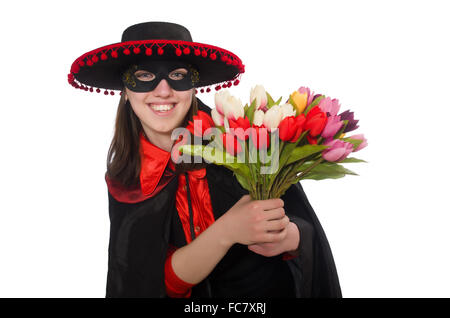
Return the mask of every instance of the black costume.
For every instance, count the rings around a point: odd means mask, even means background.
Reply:
[[[300,233],[300,247],[299,256],[289,260],[283,261],[280,256],[266,258],[252,252],[245,245],[235,244],[206,279],[201,283],[193,288],[192,297],[274,296],[319,297],[341,297],[340,285],[331,251],[324,232],[299,182],[290,187],[282,197],[286,214],[299,227]],[[175,206],[175,193],[177,189],[177,178],[173,178],[156,196],[137,203],[120,203],[109,192],[109,209],[111,225],[109,252],[107,287],[106,297],[165,297],[164,272],[164,264],[169,243],[179,247],[186,244],[180,221]],[[215,220],[227,211],[244,195],[248,193],[237,181],[229,169],[211,164],[207,166],[207,178]],[[292,275],[272,279],[270,274],[283,272],[282,266],[288,266]],[[210,113],[210,109],[199,102],[201,110]]]
[[[68,77],[69,84],[78,89],[100,93],[103,88],[105,95],[114,95],[116,90],[121,91],[125,87],[136,92],[151,91],[164,78],[174,90],[194,89],[198,92],[210,92],[211,88],[218,90],[239,84],[241,75],[245,72],[245,66],[237,55],[219,47],[193,41],[189,31],[181,25],[163,22],[147,22],[130,26],[123,32],[121,42],[103,46],[82,55],[73,62]],[[296,184],[290,187],[282,197],[286,214],[298,226],[300,234],[299,256],[284,261],[282,256],[265,257],[252,252],[245,245],[235,244],[205,280],[192,289],[192,297],[250,296],[342,297],[333,258],[324,232],[300,185]],[[106,297],[165,297],[164,267],[169,245],[180,247],[186,244],[176,206],[176,194],[179,178],[171,178],[168,174],[159,180],[151,178],[155,184],[159,181],[157,195],[146,197],[140,186],[126,189],[116,182],[107,179],[109,194],[110,238]],[[214,216],[216,220],[233,206],[247,191],[242,188],[229,169],[211,164],[206,167],[206,176]],[[187,68],[186,80],[180,81],[171,81],[167,74],[174,70],[175,65]],[[153,72],[156,78],[155,82],[140,81],[134,72],[137,68]],[[199,101],[199,109],[211,115],[211,110]],[[131,200],[118,200],[123,195]]]

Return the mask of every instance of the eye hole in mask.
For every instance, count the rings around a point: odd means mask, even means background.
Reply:
[[[157,78],[156,75],[148,71],[142,70],[137,70],[134,74],[137,80],[145,82],[153,81]],[[180,68],[173,71],[168,74],[169,79],[176,81],[183,80],[187,75],[188,71],[184,68]]]
[[[165,61],[153,61],[137,65],[133,65],[123,73],[122,80],[125,86],[129,89],[136,92],[148,92],[154,90],[160,82],[161,80],[165,79],[173,90],[184,91],[193,88],[199,80],[199,75],[197,70],[191,65],[183,62]]]

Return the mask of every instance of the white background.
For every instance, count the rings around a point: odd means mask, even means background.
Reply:
[[[3,4],[0,12],[1,35],[0,170],[0,297],[105,297],[109,222],[106,184],[104,180],[107,152],[112,135],[118,97],[75,90],[66,82],[71,64],[80,55],[101,46],[119,42],[124,28],[136,23],[154,20],[180,23],[189,29],[195,41],[223,47],[239,55],[247,67],[240,86],[232,88],[231,93],[246,102],[252,85],[261,84],[275,97],[285,97],[300,86],[309,86],[313,91],[340,99],[342,110],[351,109],[359,120],[360,128],[353,133],[365,133],[370,146],[354,155],[370,163],[346,165],[361,175],[326,181],[304,181],[303,186],[327,234],[335,258],[344,297],[450,297],[450,244],[448,193],[448,143],[450,51],[448,36],[450,25],[446,1],[172,1],[72,1],[16,1]],[[213,93],[199,96],[206,103],[213,107]]]

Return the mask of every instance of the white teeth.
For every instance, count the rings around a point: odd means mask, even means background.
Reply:
[[[174,106],[174,104],[169,104],[171,105],[151,105],[151,108],[156,111],[167,111],[171,110]]]

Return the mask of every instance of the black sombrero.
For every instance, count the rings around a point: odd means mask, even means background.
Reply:
[[[241,75],[246,70],[240,58],[231,52],[216,46],[193,42],[189,31],[181,25],[165,22],[147,22],[130,26],[122,33],[122,41],[118,43],[101,47],[86,53],[77,58],[72,64],[68,79],[69,84],[76,88],[91,92],[95,91],[99,93],[104,89],[104,93],[114,95],[114,90],[122,90],[123,86],[121,75],[129,65],[137,63],[141,60],[167,60],[178,59],[192,64],[199,72],[200,78],[196,86],[202,92],[211,90],[210,86],[214,85],[216,90],[238,84]]]

